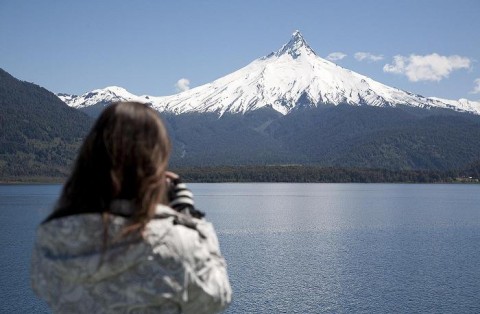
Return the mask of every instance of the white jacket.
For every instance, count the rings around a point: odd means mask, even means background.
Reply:
[[[55,219],[43,224],[38,228],[36,242],[32,256],[32,286],[37,295],[44,299],[55,313],[216,313],[224,310],[231,300],[231,289],[226,270],[226,264],[220,253],[217,237],[211,223],[177,212],[167,206],[159,205],[156,210],[156,218],[148,222],[142,237],[118,237],[127,220],[120,216],[112,216],[109,226],[109,243],[106,251],[103,247],[103,223],[101,214],[81,214]]]

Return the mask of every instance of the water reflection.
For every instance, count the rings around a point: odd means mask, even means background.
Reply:
[[[298,313],[363,312],[367,313],[412,312],[440,312],[469,313],[480,312],[480,205],[480,185],[340,184],[191,184],[198,207],[205,211],[209,220],[213,222],[218,232],[222,250],[227,260],[234,293],[234,301],[227,313]],[[16,186],[0,185],[0,240],[2,303],[1,311],[30,313],[46,311],[46,306],[33,296],[29,286],[29,262],[35,227],[49,212],[60,190],[59,185]]]
[[[201,185],[198,201],[210,215],[220,234],[224,253],[228,260],[235,293],[235,301],[228,313],[261,312],[312,313],[329,312],[469,312],[473,309],[479,309],[480,297],[480,261],[480,201],[479,186],[439,185],[327,184],[281,184]]]

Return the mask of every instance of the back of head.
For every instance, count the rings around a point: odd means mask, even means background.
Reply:
[[[81,148],[72,173],[65,186],[55,210],[47,220],[73,214],[96,212],[104,213],[109,211],[111,202],[117,199],[129,200],[134,204],[135,210],[132,216],[133,222],[142,226],[150,219],[157,203],[166,203],[166,190],[165,175],[170,149],[170,144],[165,127],[158,115],[158,113],[144,104],[133,102],[120,102],[107,107],[100,116],[87,136]]]

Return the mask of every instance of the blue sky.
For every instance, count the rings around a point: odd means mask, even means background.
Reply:
[[[0,0],[0,67],[20,79],[38,84],[54,92],[81,94],[94,89],[114,85],[122,86],[133,93],[160,96],[176,93],[177,88],[192,88],[212,81],[246,65],[255,59],[277,50],[288,41],[294,30],[299,29],[306,40],[320,57],[334,59],[337,64],[370,77],[385,84],[423,95],[453,99],[464,98],[480,101],[480,0],[429,1],[425,0],[299,1],[249,1],[164,1],[142,0],[131,1],[93,0],[74,1],[48,0],[38,1]],[[182,86],[175,86],[180,79],[184,79]]]

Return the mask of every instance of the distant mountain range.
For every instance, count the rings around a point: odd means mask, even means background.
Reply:
[[[160,97],[134,95],[119,87],[109,87],[78,96],[62,94],[55,95],[36,85],[17,80],[4,71],[0,72],[0,178],[20,176],[60,176],[66,174],[81,140],[91,126],[93,120],[105,106],[118,101],[138,101],[147,103],[159,111],[166,124],[173,143],[173,150],[170,166],[175,168],[249,165],[262,166],[302,166],[367,169],[457,171],[461,173],[476,173],[480,159],[480,103],[466,100],[455,101],[419,96],[387,86],[318,57],[305,41],[299,32],[295,32],[289,42],[276,52],[255,61],[243,68],[213,82],[172,96]]]
[[[288,114],[299,109],[320,107],[326,105],[336,105],[345,104],[356,106],[395,107],[402,105],[426,109],[437,108],[450,109],[461,112],[480,114],[480,103],[464,99],[458,100],[448,100],[417,95],[387,86],[372,79],[339,66],[316,55],[303,38],[300,32],[296,31],[288,43],[275,52],[258,59],[241,69],[212,82],[175,95],[163,97],[147,96],[137,96],[120,87],[113,86],[92,91],[80,96],[64,94],[58,94],[59,98],[72,107],[92,112],[91,106],[101,107],[116,101],[138,101],[151,104],[157,111],[176,114],[212,112],[221,115],[228,113],[239,113],[243,114],[264,108],[270,108],[284,115]]]

